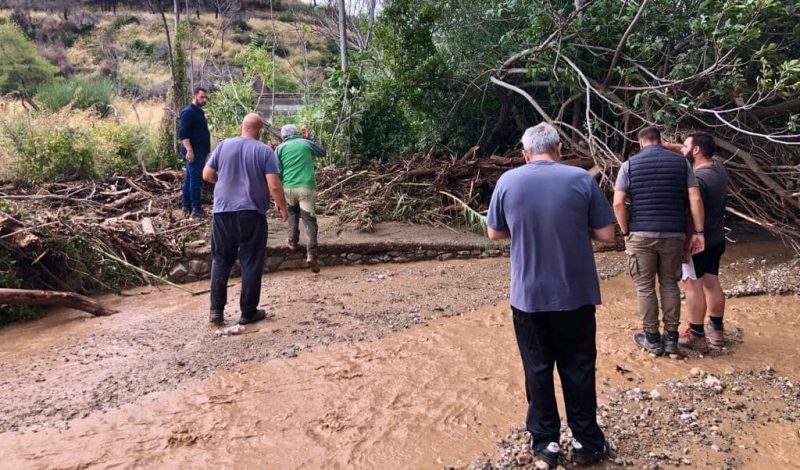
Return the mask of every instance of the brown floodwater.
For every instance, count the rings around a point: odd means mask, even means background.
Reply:
[[[479,453],[492,451],[496,440],[524,421],[525,409],[522,373],[507,303],[491,301],[474,312],[432,319],[374,340],[335,342],[293,355],[279,355],[216,370],[199,380],[187,378],[170,390],[148,393],[118,408],[87,411],[85,418],[73,417],[64,426],[43,426],[0,433],[0,468],[18,469],[29,468],[437,468],[469,465]],[[692,366],[716,373],[773,366],[782,376],[800,377],[796,334],[800,320],[800,300],[795,296],[738,298],[729,300],[727,326],[744,330],[744,340],[732,353],[718,357],[677,360],[653,358],[635,349],[630,338],[638,326],[632,282],[623,276],[602,282],[604,305],[598,309],[598,382],[600,402],[614,387],[628,385],[615,368],[620,365],[641,377],[644,386],[684,375]],[[192,301],[201,306],[206,299],[171,297],[153,288],[142,288],[123,298],[105,298],[128,315],[92,319],[76,312],[62,310],[46,319],[0,331],[0,363],[18,362],[27,357],[34,367],[40,355],[100,335],[112,336],[113,329],[133,329],[155,311],[164,316],[180,315]],[[390,272],[388,284],[371,290],[372,284],[356,285],[346,299],[347,307],[357,309],[383,295],[393,302],[415,303],[422,294],[433,303],[464,294],[463,276],[438,275],[422,279],[418,272],[444,269],[439,262],[387,267],[329,269],[324,274],[330,277]],[[744,453],[736,456],[751,468],[790,468],[800,453],[798,427],[784,422],[748,431],[769,450],[754,460]],[[111,343],[100,366],[87,359],[51,367],[41,386],[60,380],[66,385],[100,375],[98,368],[126,370],[125,365],[138,359],[124,344]],[[291,318],[264,325],[220,341],[248,344],[247,349],[273,347],[280,330],[290,328]],[[506,260],[457,261],[455,269],[472,269],[489,284],[505,269]],[[172,338],[173,349],[160,352],[165,358],[190,348],[197,338]],[[13,369],[0,369],[0,391],[9,385]],[[290,278],[307,274],[281,273],[281,277]],[[421,294],[414,290],[422,285],[430,287]],[[60,391],[70,400],[70,388]]]

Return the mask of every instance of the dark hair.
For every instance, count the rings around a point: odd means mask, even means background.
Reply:
[[[692,147],[698,147],[702,155],[710,159],[716,152],[716,147],[714,139],[710,134],[703,132],[696,132],[689,135],[688,137],[691,138]]]
[[[202,87],[196,87],[193,92],[193,95],[191,96],[195,96],[202,92],[208,93],[208,90]]]
[[[638,139],[651,142],[661,142],[661,138],[660,131],[655,127],[649,126],[642,129],[638,132]]]

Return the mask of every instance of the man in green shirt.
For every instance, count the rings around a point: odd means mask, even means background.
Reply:
[[[295,125],[284,125],[281,129],[282,144],[277,147],[276,151],[281,167],[281,178],[285,191],[288,208],[289,233],[287,243],[290,250],[296,250],[299,239],[299,219],[302,219],[308,239],[307,252],[307,264],[313,272],[318,273],[320,269],[317,257],[317,237],[318,227],[315,215],[316,189],[316,184],[314,160],[316,156],[323,157],[327,154],[324,147],[309,139],[309,133],[307,128],[303,128],[300,135]]]

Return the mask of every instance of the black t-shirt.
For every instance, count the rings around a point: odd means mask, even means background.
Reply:
[[[707,246],[718,244],[723,242],[725,238],[724,225],[724,218],[727,195],[728,175],[723,163],[718,158],[713,158],[713,164],[695,169],[694,172],[699,184],[705,211],[705,222],[704,231]]]

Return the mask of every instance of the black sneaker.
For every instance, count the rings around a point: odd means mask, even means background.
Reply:
[[[201,208],[193,208],[191,212],[191,217],[197,219],[207,218],[208,214]]]
[[[191,215],[192,211],[190,207],[182,207],[182,214],[184,217],[188,217]]]
[[[662,341],[660,333],[647,333],[641,332],[634,334],[634,342],[640,347],[651,353],[658,355],[662,355],[664,352],[664,345]]]
[[[313,273],[319,273],[320,271],[320,265],[317,259],[313,258],[309,258],[311,259],[307,259],[307,264],[310,269]]]
[[[538,449],[532,445],[532,450],[535,456],[544,462],[551,468],[556,468],[558,463],[558,459],[560,454],[560,448],[558,442],[551,442],[545,446],[542,446]]]
[[[669,355],[675,354],[679,354],[679,349],[678,345],[679,335],[677,331],[675,332],[666,332],[663,336],[663,342],[664,354]]]
[[[213,324],[220,325],[224,323],[224,316],[222,311],[214,310],[210,310],[209,317],[210,322]]]
[[[249,315],[242,314],[241,318],[238,322],[240,325],[244,325],[264,320],[268,317],[267,316],[265,310],[261,309],[257,309],[257,310]]]
[[[573,449],[572,460],[578,464],[590,464],[598,462],[608,456],[609,448],[607,442],[604,442],[602,450],[594,450],[594,451],[586,449],[581,443],[574,439],[572,442]]]

